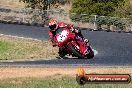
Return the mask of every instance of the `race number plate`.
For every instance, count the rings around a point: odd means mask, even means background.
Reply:
[[[57,40],[58,42],[62,42],[67,38],[68,32],[69,31],[64,30],[58,35]]]

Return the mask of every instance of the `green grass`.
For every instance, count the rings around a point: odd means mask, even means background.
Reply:
[[[20,79],[21,78],[15,79],[1,80],[0,83],[0,88],[132,88],[132,83],[128,84],[86,84],[82,86],[77,84],[75,80],[75,78],[66,77],[60,77],[62,78],[57,78],[53,79],[53,78],[48,79],[50,78],[46,79],[36,79],[34,78]]]
[[[0,36],[0,60],[5,60],[20,59],[25,59],[40,58],[46,58],[53,57],[57,56],[58,49],[57,48],[53,48],[51,42],[49,41],[39,41],[35,40],[21,39],[8,37],[2,36]]]
[[[4,41],[0,41],[0,53],[7,52],[10,47],[11,46],[13,46],[9,43]]]

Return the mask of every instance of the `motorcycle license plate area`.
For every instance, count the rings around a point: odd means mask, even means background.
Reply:
[[[67,38],[69,32],[66,30],[64,30],[58,34],[57,37],[57,41],[60,42],[64,42]]]

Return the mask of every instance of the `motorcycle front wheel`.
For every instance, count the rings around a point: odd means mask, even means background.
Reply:
[[[77,51],[72,44],[69,44],[68,47],[76,57],[81,58],[85,58],[80,54],[81,53]]]
[[[92,59],[94,57],[94,53],[90,46],[88,46],[89,54],[86,55],[87,59]]]

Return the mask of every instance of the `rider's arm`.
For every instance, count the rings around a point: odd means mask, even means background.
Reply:
[[[50,30],[48,33],[50,39],[52,43],[52,46],[55,47],[56,45],[54,41],[54,32],[53,34]]]
[[[51,41],[52,41],[52,39],[53,35],[51,31],[49,31],[48,34]]]

